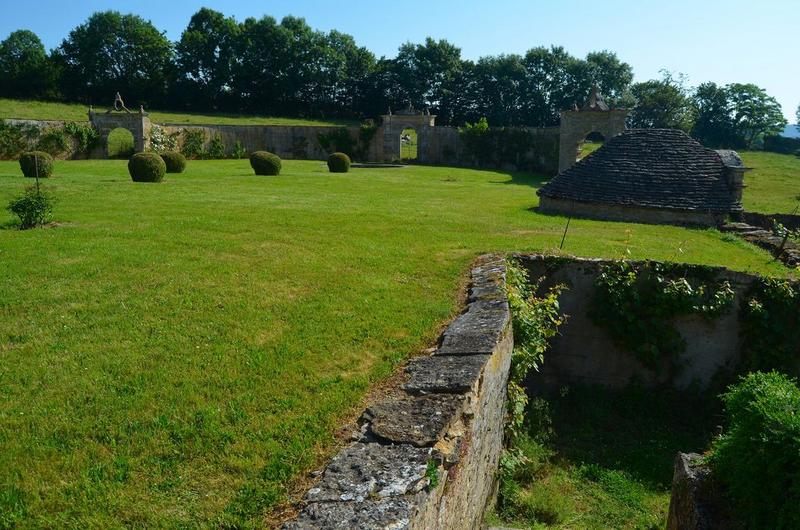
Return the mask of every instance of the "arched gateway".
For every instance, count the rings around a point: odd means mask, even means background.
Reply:
[[[95,112],[90,106],[89,113],[89,121],[99,134],[98,153],[100,158],[107,158],[106,147],[108,143],[108,137],[111,132],[119,128],[128,130],[133,136],[133,147],[135,152],[141,152],[149,148],[151,123],[150,118],[141,106],[138,112],[131,111],[125,107],[121,97],[117,93],[113,108],[103,112]]]
[[[394,113],[390,112],[382,117],[382,126],[383,158],[390,160],[401,160],[401,137],[405,129],[413,129],[416,133],[416,146],[417,160],[422,163],[435,161],[429,160],[430,147],[436,116],[426,112],[414,110],[409,104],[408,108]]]
[[[607,141],[625,131],[629,111],[625,109],[612,109],[607,105],[598,91],[597,87],[594,87],[590,97],[580,110],[576,106],[575,110],[562,112],[559,139],[559,173],[572,166],[576,162],[577,154],[581,144],[590,133],[600,134]]]

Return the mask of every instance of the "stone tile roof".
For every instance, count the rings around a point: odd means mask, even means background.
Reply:
[[[611,139],[602,147],[555,177],[537,192],[541,197],[632,206],[718,212],[740,211],[742,207],[729,186],[724,162],[719,153],[704,147],[682,131],[671,129],[631,129]]]

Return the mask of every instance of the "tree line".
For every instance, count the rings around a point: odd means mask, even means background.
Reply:
[[[40,39],[30,30],[16,30],[0,43],[0,97],[53,99],[108,106],[116,91],[138,106],[179,110],[244,112],[310,118],[367,118],[409,106],[439,115],[438,124],[459,126],[485,117],[492,126],[557,126],[560,111],[581,104],[595,85],[611,104],[634,109],[629,122],[632,127],[676,127],[690,132],[710,146],[748,147],[765,134],[775,134],[786,125],[778,102],[755,84],[734,84],[722,86],[707,82],[689,90],[683,78],[665,72],[662,78],[633,84],[633,69],[610,51],[593,51],[584,58],[573,57],[562,47],[536,47],[525,53],[482,57],[476,61],[462,59],[460,49],[445,40],[426,39],[424,43],[401,45],[395,58],[378,57],[344,33],[315,31],[301,18],[287,16],[280,21],[268,16],[241,21],[204,7],[193,15],[178,41],[173,43],[151,23],[136,15],[112,11],[98,12],[70,32],[58,47],[47,53]]]

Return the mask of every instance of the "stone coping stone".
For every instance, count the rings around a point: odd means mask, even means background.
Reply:
[[[362,502],[366,500],[417,493],[428,485],[429,480],[426,476],[427,465],[432,458],[432,449],[415,447],[408,445],[387,445],[375,443],[354,443],[338,453],[327,466],[321,479],[315,486],[307,492],[306,499],[311,502],[340,501],[351,501]]]
[[[408,528],[415,505],[412,500],[399,497],[391,497],[377,500],[366,500],[362,502],[351,501],[345,502],[319,502],[309,503],[297,519],[282,526],[286,530],[310,530],[327,529],[334,530],[401,529]]]
[[[406,369],[406,373],[410,376],[408,382],[403,385],[403,389],[414,395],[439,393],[462,394],[467,392],[473,387],[480,377],[484,367],[490,357],[489,355],[457,356],[436,355],[417,359],[411,362]]]
[[[418,447],[432,446],[442,438],[447,429],[463,409],[465,400],[464,395],[438,394],[420,396],[409,396],[380,403],[369,407],[361,417],[369,423],[369,432],[379,438],[393,443],[408,444]]]
[[[510,319],[510,314],[507,299],[488,301],[477,301],[471,304],[468,311],[458,317],[448,326],[443,335],[441,343],[435,355],[490,355],[500,341]]]

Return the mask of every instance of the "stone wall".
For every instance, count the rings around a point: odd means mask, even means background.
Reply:
[[[295,126],[241,125],[199,125],[159,124],[167,134],[180,134],[184,130],[203,130],[205,137],[205,147],[207,148],[214,137],[218,135],[228,151],[232,150],[238,140],[248,152],[263,150],[272,152],[285,159],[327,160],[328,152],[321,146],[318,139],[320,134],[328,134],[342,128],[338,126]],[[347,129],[354,138],[358,137],[359,127],[348,127]]]
[[[626,122],[629,111],[625,109],[614,109],[612,110],[585,110],[565,111],[561,113],[560,130],[558,171],[560,172],[575,164],[579,146],[584,140],[588,134],[595,132],[601,134],[606,141],[626,130]]]
[[[718,226],[725,222],[726,215],[709,212],[663,208],[650,208],[602,203],[594,203],[540,196],[539,211],[546,214],[553,214],[612,221],[644,223],[653,224],[670,224],[692,226]]]
[[[665,381],[667,370],[659,375],[645,367],[631,353],[622,350],[614,343],[605,330],[594,324],[587,314],[594,288],[594,283],[602,267],[610,262],[603,260],[574,258],[568,259],[535,255],[518,255],[520,260],[529,272],[531,281],[543,278],[542,289],[559,284],[568,286],[559,299],[561,310],[568,318],[551,344],[540,372],[531,376],[527,387],[534,388],[541,386],[556,387],[566,384],[585,383],[620,388],[636,380],[651,386],[667,382],[678,388],[685,388],[695,383],[705,388],[719,369],[735,367],[740,358],[741,344],[739,333],[738,309],[745,293],[755,278],[751,275],[720,268],[714,273],[718,279],[729,281],[736,294],[730,312],[712,321],[699,316],[685,316],[675,320],[676,327],[686,342],[686,349],[682,356],[683,370],[671,381]]]
[[[285,530],[317,529],[440,529],[467,530],[480,528],[484,511],[494,498],[497,469],[502,448],[506,389],[513,343],[508,305],[504,288],[505,268],[503,259],[486,257],[472,270],[467,309],[446,328],[434,353],[410,361],[404,383],[383,400],[368,407],[361,418],[361,427],[353,442],[332,459],[315,485],[307,493],[300,515],[283,526]]]

